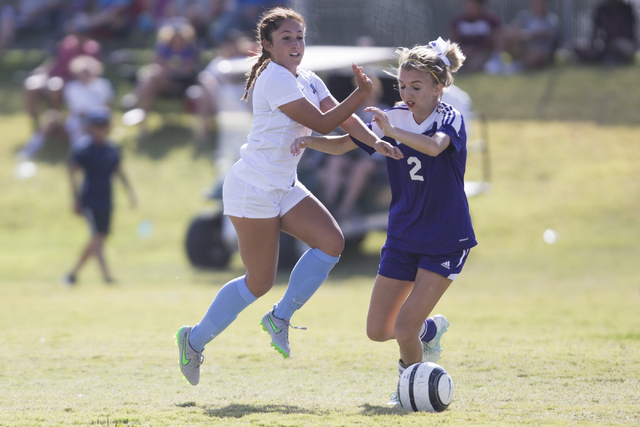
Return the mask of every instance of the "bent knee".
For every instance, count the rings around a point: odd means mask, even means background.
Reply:
[[[383,334],[379,331],[375,331],[367,330],[367,336],[371,341],[378,342],[383,342],[388,340],[388,338]]]
[[[248,273],[245,277],[245,280],[249,289],[253,295],[257,298],[259,298],[266,294],[273,286],[275,279],[270,279],[259,276],[261,275],[251,276]]]
[[[345,240],[342,233],[338,228],[335,231],[327,235],[321,244],[317,247],[327,254],[331,256],[337,257],[341,255],[344,249],[345,244]]]
[[[394,331],[395,336],[396,340],[400,343],[410,342],[415,341],[419,334],[419,329],[417,332],[414,328],[410,328],[405,325],[396,325]]]
[[[367,325],[366,333],[368,338],[373,341],[378,342],[383,342],[393,338],[393,331],[388,331],[384,328],[379,326]]]

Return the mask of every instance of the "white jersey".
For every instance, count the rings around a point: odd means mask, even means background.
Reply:
[[[114,96],[114,90],[109,80],[102,78],[94,78],[87,85],[78,80],[73,80],[67,83],[64,88],[64,99],[68,109],[69,113],[65,123],[65,127],[69,135],[72,145],[75,146],[76,142],[84,133],[82,119],[83,115],[97,106],[107,106],[112,100]]]
[[[312,130],[294,121],[279,109],[280,106],[305,97],[318,108],[322,100],[330,96],[330,93],[321,79],[314,72],[297,69],[297,77],[280,65],[270,62],[256,80],[253,92],[253,124],[247,142],[240,150],[241,159],[233,166],[235,176],[256,187],[266,191],[277,189],[288,189],[293,186],[297,178],[296,168],[301,156],[292,156],[289,147],[295,138],[310,135]]]
[[[76,115],[80,116],[97,106],[106,106],[111,102],[114,96],[114,92],[111,84],[108,79],[100,78],[94,78],[86,85],[78,80],[72,80],[65,85],[64,92],[64,99],[67,105],[70,115]]]

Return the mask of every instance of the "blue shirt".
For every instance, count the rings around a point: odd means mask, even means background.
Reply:
[[[450,105],[441,102],[429,118],[418,125],[413,118],[413,115],[403,103],[386,111],[392,124],[407,131],[432,136],[437,132],[446,133],[452,141],[445,150],[435,157],[420,152],[385,135],[384,140],[399,148],[405,157],[399,160],[387,158],[387,169],[392,195],[390,206],[386,245],[395,248],[410,252],[432,255],[442,255],[457,252],[477,245],[470,217],[468,203],[464,189],[464,178],[467,152],[466,145],[466,132],[462,115]],[[374,149],[354,139],[355,143],[370,154],[375,153]],[[367,125],[379,136],[383,135],[376,123]]]
[[[112,191],[111,178],[114,172],[118,169],[120,162],[120,154],[118,148],[108,141],[102,144],[98,144],[93,141],[91,137],[85,136],[80,146],[71,153],[71,161],[80,166],[84,173],[84,179],[81,191],[81,203],[83,207],[104,210],[108,210],[112,209]]]

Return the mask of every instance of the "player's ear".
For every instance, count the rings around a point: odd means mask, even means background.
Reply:
[[[272,43],[268,40],[264,39],[263,41],[262,39],[262,45],[263,49],[271,53],[272,47]]]
[[[443,86],[440,82],[435,85],[434,96],[436,99],[440,99],[443,95]]]

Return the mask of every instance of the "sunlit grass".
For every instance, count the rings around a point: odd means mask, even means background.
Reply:
[[[132,129],[119,130],[125,166],[140,197],[139,210],[129,211],[123,190],[116,185],[117,210],[107,250],[118,284],[112,288],[102,284],[95,263],[86,266],[75,289],[65,289],[60,282],[88,236],[82,220],[72,215],[64,165],[64,151],[50,146],[37,161],[38,173],[28,180],[14,178],[14,153],[28,136],[29,123],[23,113],[0,116],[0,323],[4,361],[0,366],[0,426],[127,425],[157,426],[234,425],[517,425],[637,425],[640,421],[640,273],[636,265],[640,255],[640,165],[640,129],[634,124],[607,125],[576,121],[495,120],[489,121],[493,192],[469,201],[480,246],[473,250],[464,271],[436,308],[451,320],[451,328],[444,337],[442,366],[453,376],[457,394],[449,410],[441,414],[409,414],[384,407],[397,378],[397,349],[394,343],[373,343],[364,336],[366,313],[383,234],[371,234],[363,244],[363,257],[346,254],[318,293],[294,318],[294,324],[308,326],[308,331],[292,331],[292,358],[283,361],[269,346],[269,338],[260,331],[259,320],[284,291],[286,271],[271,292],[241,313],[236,322],[207,348],[200,386],[193,388],[179,376],[173,334],[181,325],[197,323],[222,284],[244,272],[236,257],[229,271],[194,271],[186,259],[183,242],[189,219],[208,204],[199,195],[214,180],[209,154],[195,156],[187,117],[171,118],[171,127],[155,117],[155,138],[138,146]],[[138,236],[137,227],[145,219],[154,225],[150,237]],[[560,238],[552,245],[541,239],[546,229],[554,229]],[[478,174],[477,158],[469,158],[469,174]]]

